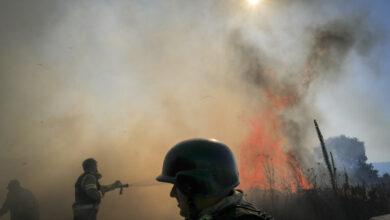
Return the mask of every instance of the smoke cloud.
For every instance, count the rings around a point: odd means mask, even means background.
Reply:
[[[0,187],[5,187],[9,179],[19,179],[22,185],[34,192],[40,201],[42,219],[70,219],[73,200],[74,183],[81,172],[81,162],[88,157],[96,158],[103,176],[102,183],[110,183],[118,179],[124,182],[150,182],[159,174],[165,154],[172,145],[186,138],[207,137],[219,139],[232,148],[239,161],[240,146],[250,130],[249,122],[270,105],[269,95],[288,99],[286,108],[276,111],[277,118],[281,120],[283,133],[286,137],[288,151],[295,152],[304,165],[312,162],[309,146],[313,146],[309,131],[313,115],[318,111],[310,104],[315,100],[317,91],[313,85],[336,81],[348,65],[347,60],[355,53],[354,59],[361,59],[377,45],[377,31],[368,20],[363,20],[360,10],[341,10],[338,1],[265,1],[255,9],[242,1],[115,1],[6,1],[0,3],[0,146]],[[99,214],[100,219],[180,219],[176,201],[168,196],[171,188],[167,185],[128,188],[121,197],[116,192],[105,195]],[[0,199],[4,199],[6,191],[0,192]]]

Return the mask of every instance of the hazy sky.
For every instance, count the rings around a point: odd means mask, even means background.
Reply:
[[[389,42],[390,38],[390,21],[388,13],[390,9],[390,2],[385,0],[378,0],[370,1],[358,0],[356,5],[350,5],[350,7],[364,7],[370,13],[365,15],[365,19],[372,19],[383,28],[383,35],[384,41],[381,42],[377,52],[372,58],[373,64],[373,68],[368,67],[364,64],[352,61],[352,65],[348,71],[351,73],[348,77],[324,89],[315,103],[321,108],[329,124],[329,128],[324,135],[336,135],[342,133],[352,137],[356,137],[365,143],[368,159],[370,162],[379,161],[388,161],[390,153],[390,138],[388,134],[390,130],[390,101],[389,97],[390,91],[390,46]]]
[[[70,220],[74,181],[81,172],[80,163],[87,157],[95,157],[101,166],[104,184],[119,178],[125,182],[152,181],[159,174],[164,156],[171,146],[181,140],[193,137],[209,137],[219,139],[228,144],[240,161],[239,148],[248,133],[251,120],[268,108],[267,94],[287,95],[297,99],[295,104],[280,112],[292,147],[303,160],[310,157],[310,149],[318,144],[312,120],[317,118],[325,137],[342,135],[356,137],[365,143],[369,161],[390,161],[390,105],[388,95],[390,91],[390,19],[388,14],[390,3],[386,0],[310,0],[263,0],[253,8],[244,0],[127,0],[114,1],[102,0],[19,0],[0,0],[0,173],[0,188],[5,187],[9,179],[17,178],[39,196],[44,220],[58,215]],[[152,219],[154,215],[166,219],[178,219],[176,202],[168,197],[170,187],[165,185],[160,188],[140,188],[120,198],[113,194],[108,196],[101,212],[102,219]],[[321,57],[309,72],[313,54]],[[123,203],[131,205],[135,209],[122,209]],[[154,213],[143,210],[147,206],[153,207]],[[304,73],[311,73],[307,85]],[[0,200],[4,198],[6,191],[0,191]],[[328,53],[318,50],[327,45]],[[162,197],[168,202],[161,204]]]

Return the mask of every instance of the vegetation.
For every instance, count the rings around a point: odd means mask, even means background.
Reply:
[[[323,138],[317,122],[314,122],[321,146],[317,148],[317,154],[322,156],[322,163],[318,163],[318,169],[311,168],[307,170],[305,178],[309,181],[312,187],[311,189],[302,189],[297,185],[297,191],[293,192],[289,191],[281,192],[277,190],[272,186],[274,174],[266,176],[269,183],[269,190],[262,190],[258,188],[252,188],[248,194],[248,199],[255,203],[258,207],[272,215],[275,219],[282,220],[298,219],[303,220],[325,219],[342,220],[348,219],[355,220],[366,220],[372,217],[390,213],[390,175],[386,173],[381,177],[378,176],[378,171],[373,168],[372,164],[367,163],[364,144],[356,138],[348,138],[343,135],[335,138],[330,138],[325,142]],[[330,160],[328,153],[328,146],[330,146]],[[343,165],[344,173],[336,170],[340,170]],[[336,157],[332,156],[334,151]],[[337,164],[334,163],[337,158]]]
[[[276,219],[281,220],[306,219],[310,220],[317,219],[341,219],[366,220],[371,217],[390,213],[390,176],[386,173],[381,179],[381,183],[376,185],[368,186],[362,184],[351,186],[348,182],[348,176],[345,174],[345,180],[343,185],[337,189],[337,195],[335,196],[332,187],[316,188],[308,190],[299,190],[293,193],[292,192],[286,193],[273,190],[261,190],[257,188],[250,189],[248,193],[248,199],[254,203],[263,210],[271,214]]]

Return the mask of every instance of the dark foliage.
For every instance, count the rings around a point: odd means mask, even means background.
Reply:
[[[390,176],[386,173],[380,180],[379,184],[368,186],[364,184],[356,185],[349,185],[348,179],[348,175],[345,175],[345,179],[343,185],[338,188],[336,197],[334,194],[332,188],[328,187],[320,188],[315,188],[308,190],[300,190],[296,192],[283,193],[273,190],[269,190],[251,189],[248,193],[248,199],[254,202],[261,209],[269,213],[277,220],[291,220],[295,219],[306,220],[321,219],[350,220],[366,220],[371,217],[390,213]]]

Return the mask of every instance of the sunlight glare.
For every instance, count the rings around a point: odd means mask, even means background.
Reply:
[[[255,5],[259,3],[260,0],[248,0],[248,1],[251,5]]]

